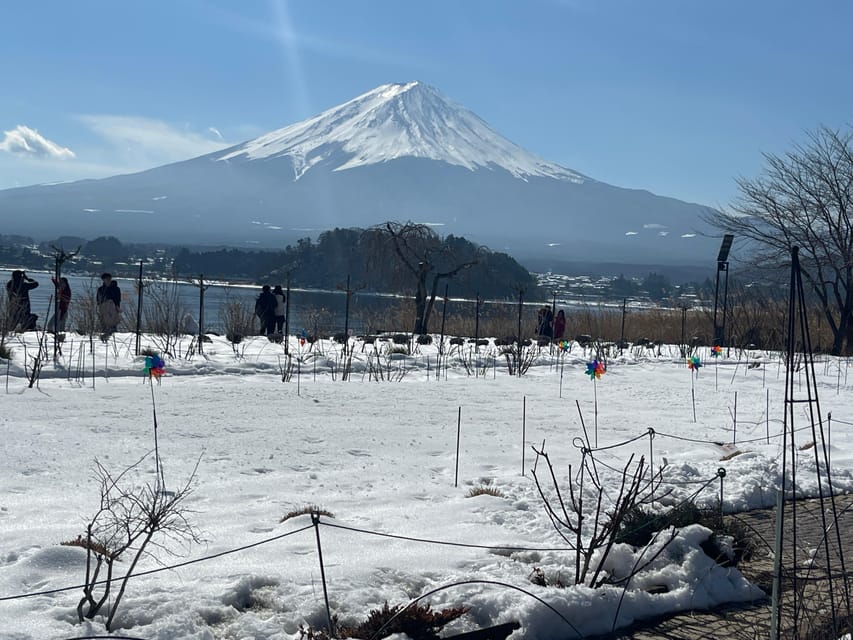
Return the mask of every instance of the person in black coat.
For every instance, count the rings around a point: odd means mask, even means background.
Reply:
[[[101,275],[102,285],[97,289],[96,299],[98,314],[101,326],[101,332],[108,334],[112,333],[117,330],[120,318],[121,293],[116,281],[112,280],[112,276],[108,272]]]
[[[275,314],[277,303],[276,298],[270,289],[270,285],[263,285],[261,294],[258,297],[255,304],[255,314],[260,319],[261,325],[261,335],[273,335],[275,332]]]
[[[31,306],[29,296],[29,291],[39,286],[38,282],[26,276],[25,271],[15,269],[12,273],[12,278],[6,285],[9,306],[8,313],[10,323],[9,330],[14,331],[17,327],[22,331],[30,331],[36,328],[37,317],[31,313]]]

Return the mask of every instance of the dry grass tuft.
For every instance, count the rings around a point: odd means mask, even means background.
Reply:
[[[473,487],[467,492],[466,497],[474,497],[482,495],[487,495],[504,498],[505,494],[496,487],[489,485],[478,485],[480,486]]]
[[[333,519],[334,515],[333,513],[316,505],[306,505],[304,507],[290,511],[280,519],[280,524],[290,519],[304,515],[308,515],[315,514]]]

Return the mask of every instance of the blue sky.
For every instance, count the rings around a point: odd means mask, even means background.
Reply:
[[[762,167],[761,152],[783,152],[820,123],[839,128],[852,123],[853,85],[851,81],[853,3],[841,1],[735,0],[570,0],[292,1],[156,0],[134,3],[105,0],[8,0],[0,8],[4,28],[0,43],[0,188],[129,172],[199,155],[295,122],[387,82],[424,81],[478,114],[498,132],[535,153],[600,180],[721,207],[736,195],[735,176],[755,176]]]

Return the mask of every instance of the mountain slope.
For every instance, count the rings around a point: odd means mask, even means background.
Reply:
[[[439,232],[461,235],[520,257],[553,255],[554,259],[639,262],[700,263],[713,260],[716,243],[696,235],[707,208],[637,190],[614,187],[542,159],[493,132],[478,116],[444,98],[438,91],[420,83],[385,85],[311,118],[222,151],[130,175],[47,186],[36,186],[0,191],[0,216],[7,232],[52,237],[67,233],[86,236],[113,234],[127,240],[170,240],[175,242],[280,245],[331,227],[368,226],[390,219],[436,224]]]
[[[447,100],[433,88],[418,82],[384,85],[307,120],[269,133],[215,155],[220,161],[243,160],[259,160],[287,156],[292,160],[296,180],[315,166],[321,165],[336,171],[409,157],[431,159],[473,170],[494,167],[503,169],[516,177],[543,176],[582,182],[584,177],[568,169],[541,159],[495,133],[488,125],[472,112]]]

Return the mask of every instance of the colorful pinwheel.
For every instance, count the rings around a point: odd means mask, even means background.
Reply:
[[[691,371],[698,372],[698,369],[702,366],[700,358],[697,356],[693,356],[687,358],[688,367]]]
[[[144,369],[145,373],[150,377],[154,377],[159,381],[160,377],[165,374],[165,363],[160,356],[155,354],[147,356],[146,355]]]
[[[722,352],[722,348],[718,345],[714,345],[711,349],[711,353],[712,357],[717,357],[721,356]]]
[[[569,348],[570,344],[567,340],[561,340],[558,344],[559,348],[564,352],[567,352]]]
[[[601,375],[605,373],[606,371],[604,364],[600,362],[596,359],[595,359],[587,364],[586,373],[590,378],[592,380],[596,380],[601,378]]]

